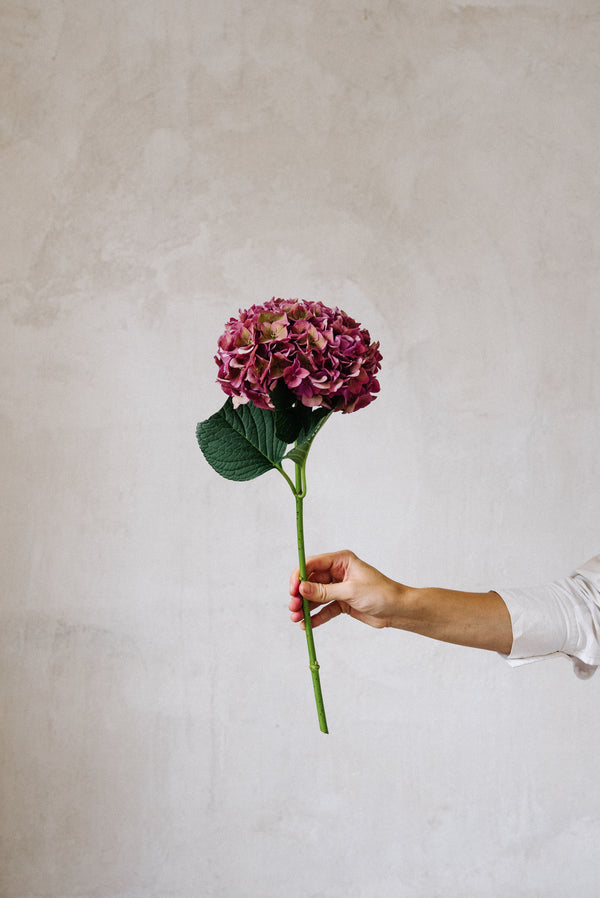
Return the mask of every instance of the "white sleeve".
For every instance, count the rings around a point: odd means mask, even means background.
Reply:
[[[513,634],[513,642],[510,654],[503,656],[513,666],[564,654],[573,660],[575,672],[581,678],[589,678],[600,664],[600,556],[596,556],[575,571],[570,577],[538,587],[511,589],[495,589],[505,602],[511,618]]]

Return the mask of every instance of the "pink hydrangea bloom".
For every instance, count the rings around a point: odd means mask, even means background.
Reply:
[[[218,342],[218,351],[215,360],[219,368],[217,380],[236,406],[250,401],[259,408],[273,409],[270,394],[281,380],[304,406],[318,406],[347,413],[366,407],[374,398],[380,387],[376,375],[380,368],[381,356],[378,343],[372,343],[368,331],[341,310],[330,308],[319,302],[273,299],[240,312],[239,318],[231,318]]]

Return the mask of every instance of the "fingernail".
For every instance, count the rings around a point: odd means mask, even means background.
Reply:
[[[300,585],[300,591],[305,597],[309,597],[313,594],[314,590],[313,585],[307,581],[303,581]]]

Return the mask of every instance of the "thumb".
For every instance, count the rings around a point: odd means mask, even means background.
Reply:
[[[323,604],[334,601],[338,598],[336,587],[339,584],[323,584],[315,582],[306,581],[302,581],[299,588],[301,595],[312,602],[319,604]]]

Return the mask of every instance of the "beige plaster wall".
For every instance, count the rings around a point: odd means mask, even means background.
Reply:
[[[404,582],[480,589],[553,580],[598,551],[599,407],[598,342],[600,9],[597,2],[438,2],[101,0],[0,2],[2,102],[0,169],[2,188],[1,304],[0,895],[6,898],[382,898],[598,895],[600,680],[577,681],[564,660],[512,671],[496,656],[339,621],[317,633],[331,736],[317,731],[302,634],[287,621],[287,579],[294,562],[294,522],[290,492],[275,474],[244,485],[221,481],[204,463],[194,439],[195,424],[221,406],[212,356],[224,323],[237,309],[276,295],[323,299],[360,319],[383,344],[382,394],[368,410],[330,422],[311,455],[306,520],[309,553],[348,546]]]

